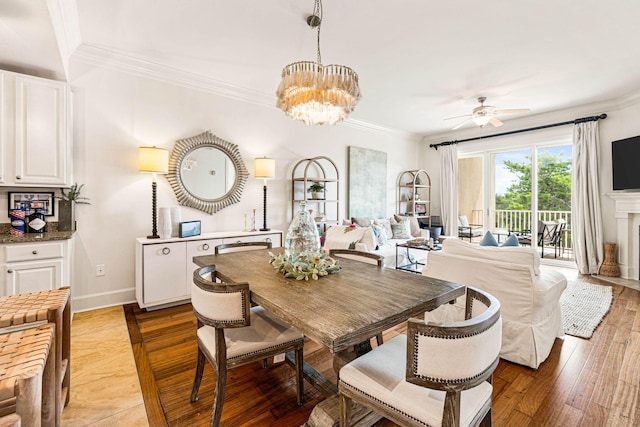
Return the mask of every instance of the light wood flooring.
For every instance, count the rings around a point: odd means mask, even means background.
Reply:
[[[159,311],[140,322],[141,333],[151,332],[152,339],[148,344],[136,346],[136,357],[130,343],[122,307],[118,307],[75,314],[72,327],[72,390],[71,403],[63,413],[63,426],[102,425],[152,426],[163,425],[208,425],[211,397],[212,371],[205,371],[200,402],[195,406],[188,402],[195,356],[192,331],[179,325],[192,323],[187,305],[169,309],[163,317]],[[639,282],[617,279],[614,285],[614,301],[611,309],[590,340],[569,336],[557,340],[548,359],[536,370],[501,360],[494,376],[493,421],[496,426],[640,426],[640,299]],[[292,371],[286,366],[272,366],[264,370],[259,364],[254,367],[236,369],[237,374],[230,374],[222,426],[258,426],[265,425],[298,426],[321,397],[307,382],[304,407],[296,407]],[[330,354],[319,345],[311,342],[305,346],[305,359],[329,378],[334,378]],[[159,367],[161,374],[155,379],[148,365],[142,367],[143,388],[138,380],[134,360],[143,356]],[[568,279],[603,284],[596,277],[578,275],[575,270],[555,267],[566,275]],[[403,330],[402,326],[385,333],[387,339]],[[153,384],[167,390],[159,397],[157,388],[154,396]],[[395,425],[385,420],[378,423],[378,427],[387,427]],[[161,405],[165,406],[168,422],[163,418]],[[166,342],[171,342],[171,348],[161,348]],[[149,416],[145,415],[142,392]],[[254,381],[244,381],[245,377],[258,378]]]

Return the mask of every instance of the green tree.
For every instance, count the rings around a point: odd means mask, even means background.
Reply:
[[[538,156],[538,210],[571,211],[571,160],[563,159],[563,153],[556,155],[542,151]],[[531,156],[525,156],[529,161],[521,162],[504,161],[504,166],[518,179],[510,185],[504,195],[496,195],[496,210],[531,210],[531,187],[532,179]]]

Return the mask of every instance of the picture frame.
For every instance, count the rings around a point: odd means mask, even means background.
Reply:
[[[415,213],[418,214],[425,214],[426,212],[426,203],[416,202],[415,203]]]
[[[181,238],[188,237],[197,236],[201,234],[201,220],[193,220],[195,221],[179,222],[179,237]]]
[[[54,192],[8,192],[8,212],[17,209],[21,209],[25,212],[25,216],[35,213],[37,209],[46,216],[53,216],[55,213],[55,203]]]

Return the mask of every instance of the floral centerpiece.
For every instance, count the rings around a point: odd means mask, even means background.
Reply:
[[[276,255],[270,252],[270,262],[277,271],[284,274],[285,278],[294,278],[297,280],[309,280],[309,277],[316,281],[319,277],[334,273],[336,273],[342,269],[338,261],[328,256],[327,254],[314,251],[309,251],[291,255],[287,255],[284,253]]]

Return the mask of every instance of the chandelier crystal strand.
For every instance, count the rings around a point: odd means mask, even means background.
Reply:
[[[354,70],[348,67],[334,64],[325,66],[321,64],[320,41],[320,29],[322,21],[322,7],[321,0],[315,0],[314,14],[307,19],[309,26],[317,28],[317,62],[307,61],[300,61],[287,65],[282,72],[282,79],[277,91],[277,107],[281,109],[290,117],[303,122],[308,125],[335,124],[345,119],[354,109],[361,96],[358,81],[358,75]]]

